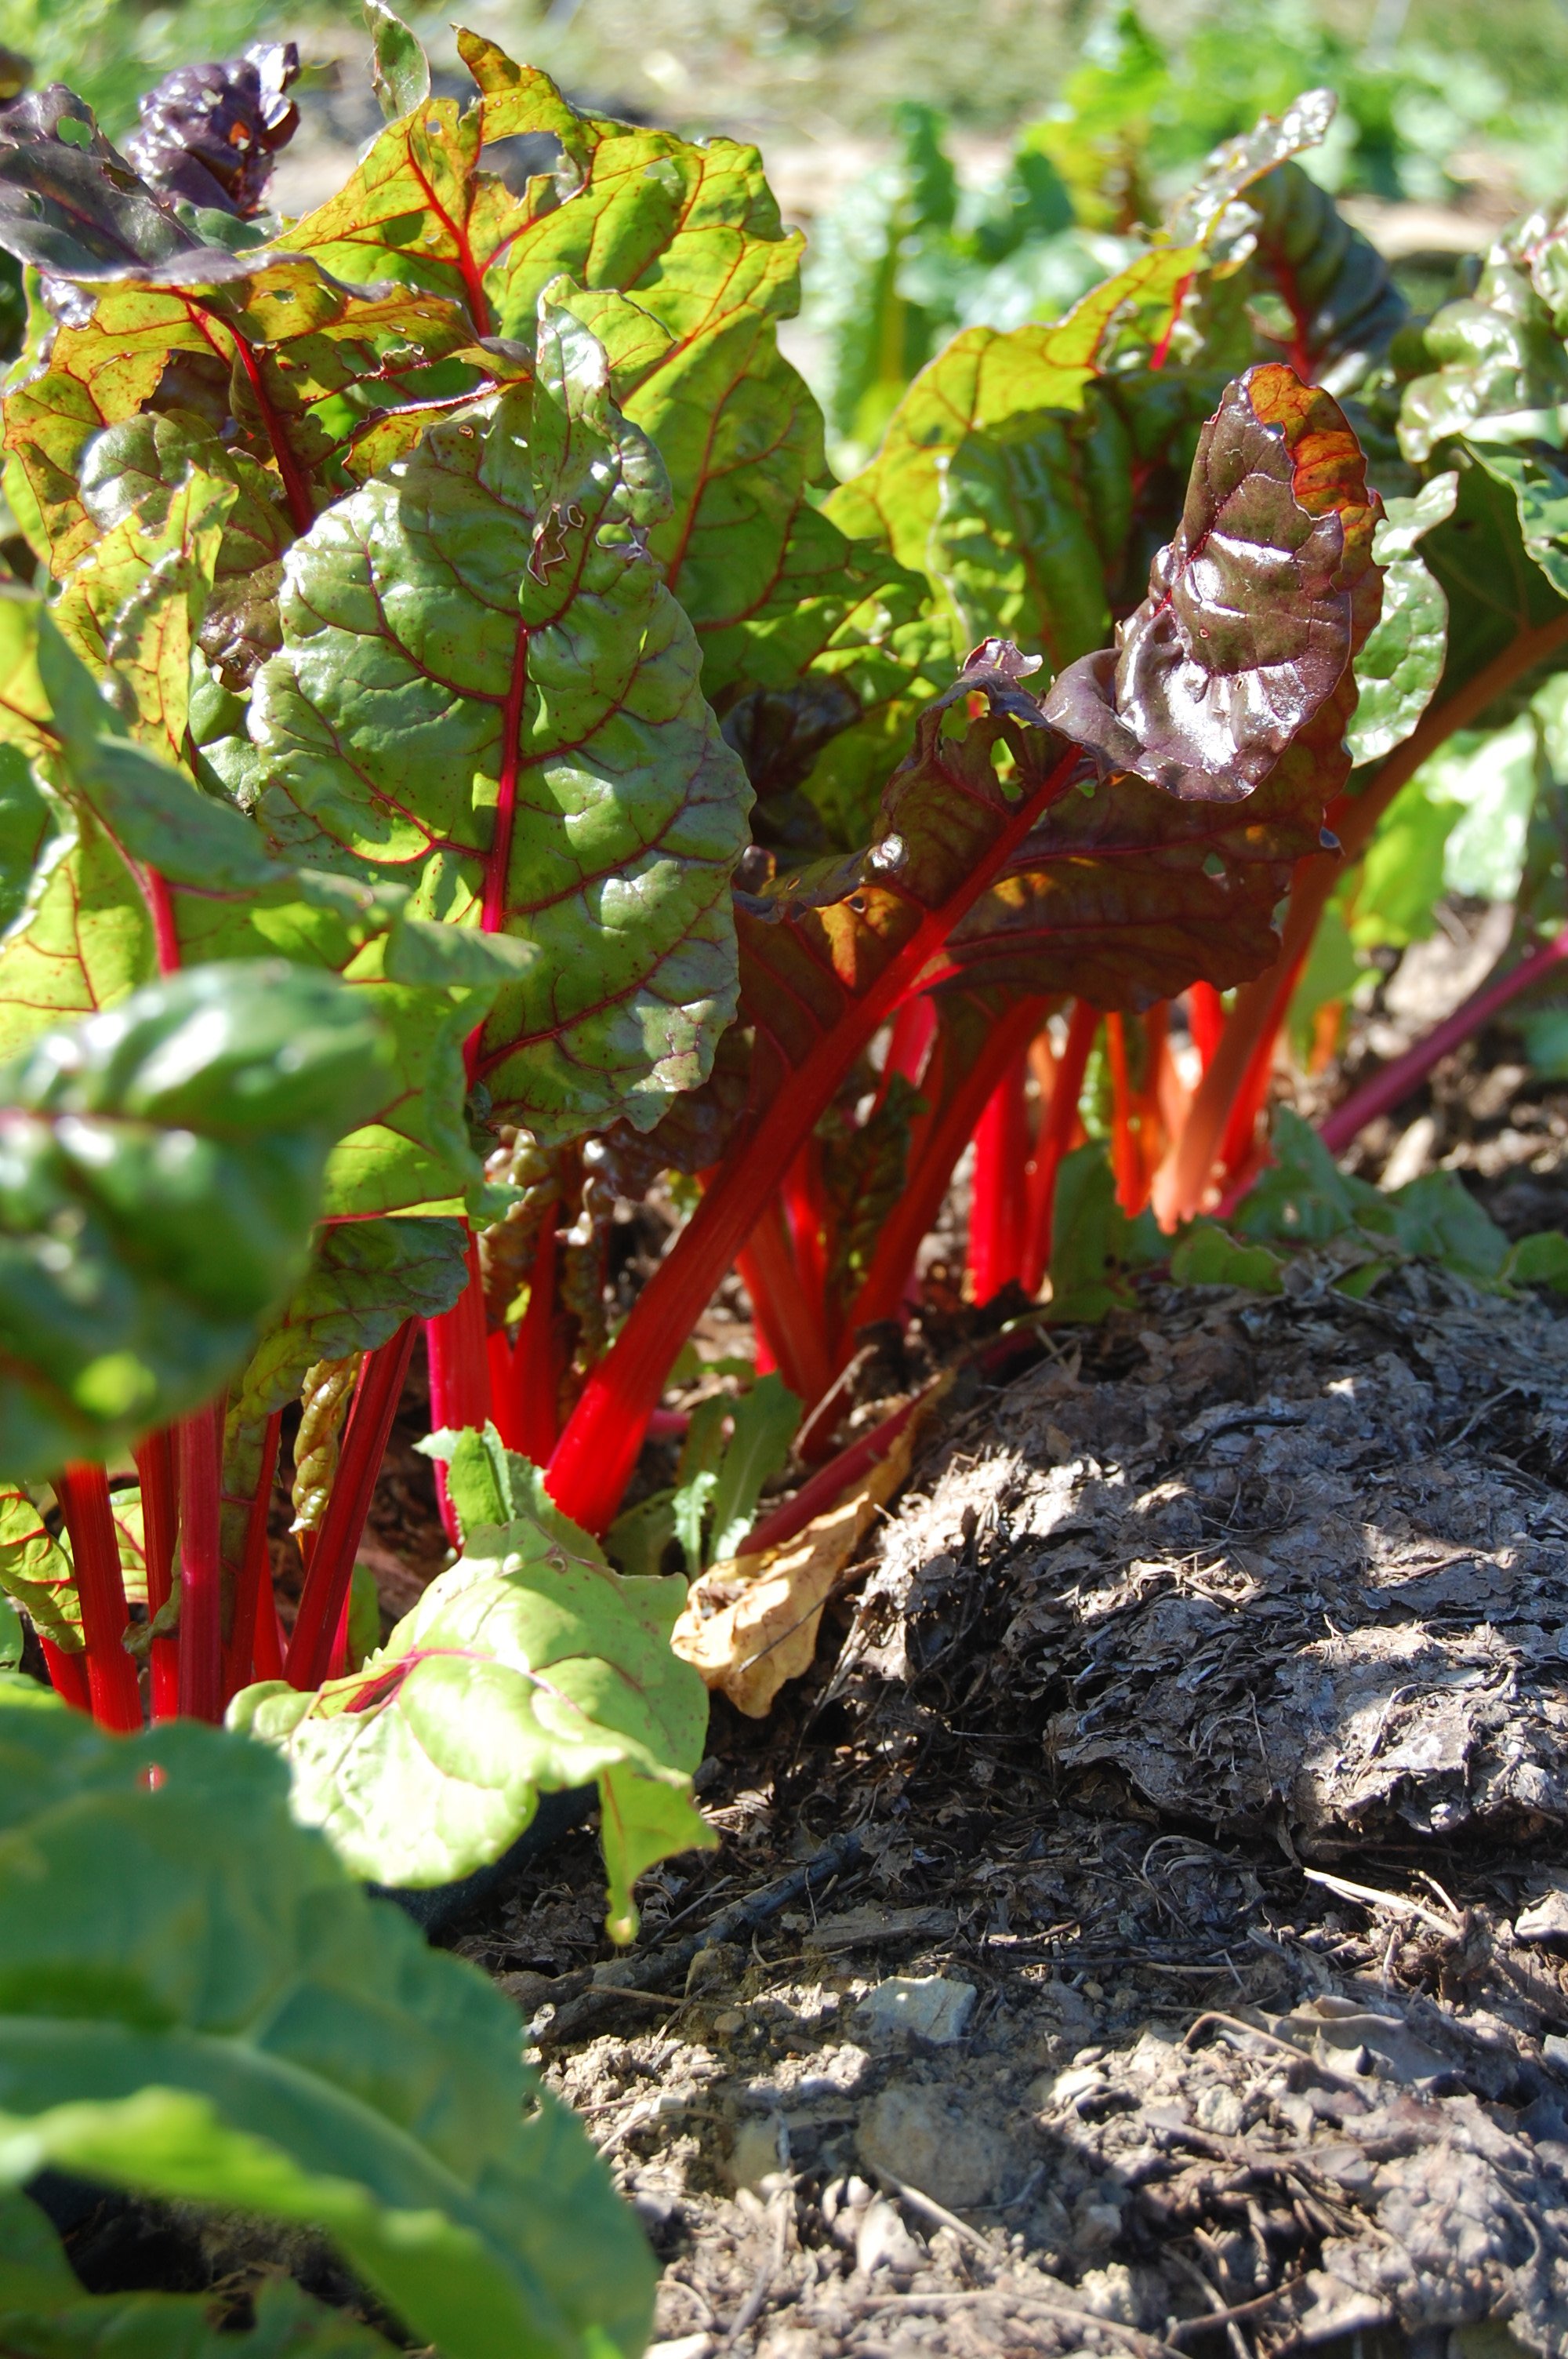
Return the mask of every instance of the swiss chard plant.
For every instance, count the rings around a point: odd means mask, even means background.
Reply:
[[[381,1881],[433,1882],[496,1854],[551,1786],[598,1783],[616,1931],[640,1867],[703,1836],[688,1794],[704,1728],[697,1675],[669,1656],[675,1542],[693,1573],[741,1549],[797,1418],[804,1458],[831,1451],[836,1388],[865,1328],[897,1315],[958,1158],[973,1137],[972,1290],[1041,1285],[1087,1082],[1108,1095],[1119,1215],[1179,1220],[1251,1171],[1273,1049],[1328,894],[1431,752],[1568,641],[1554,534],[1558,246],[1549,223],[1520,233],[1461,316],[1412,332],[1384,266],[1295,162],[1332,120],[1316,92],[1230,144],[1063,318],[964,329],[898,396],[875,456],[835,484],[816,401],[777,346],[800,270],[753,150],[593,116],[479,36],[460,37],[474,99],[437,98],[413,36],[375,7],[376,79],[388,119],[338,193],[299,222],[266,216],[263,149],[214,202],[179,163],[178,106],[128,161],[59,86],[0,108],[0,241],[26,265],[30,322],[5,396],[5,494],[38,572],[0,604],[0,1028],[19,1122],[124,1011],[259,960],[283,961],[265,1070],[291,1073],[291,992],[322,994],[371,1039],[327,1117],[296,1109],[320,1192],[308,1262],[267,1264],[240,1306],[152,1330],[130,1296],[128,1340],[46,1347],[0,1438],[11,1493],[0,1574],[35,1620],[60,1689],[123,1731],[141,1718],[140,1649],[154,1717],[232,1715],[290,1759],[300,1810]],[[355,1555],[412,1353],[423,1340],[449,1568],[385,1642],[355,1614]],[[698,1405],[674,1484],[622,1516],[627,1484],[678,1355],[731,1265],[756,1310],[762,1380],[741,1401]],[[603,1279],[614,1207],[682,1174],[691,1215],[612,1336]],[[266,1538],[286,1412],[299,1400],[293,1484],[304,1586],[283,1628]],[[524,136],[556,159],[517,190],[492,151]],[[103,1247],[117,1275],[144,1251],[137,1232]]]

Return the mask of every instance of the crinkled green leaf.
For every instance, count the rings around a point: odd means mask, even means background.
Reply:
[[[432,1318],[450,1309],[467,1282],[465,1230],[457,1221],[386,1218],[373,1221],[334,1223],[318,1231],[308,1267],[276,1320],[265,1333],[232,1395],[232,1408],[244,1419],[262,1419],[297,1395],[301,1379],[311,1364],[379,1347],[407,1318]]]
[[[820,416],[799,375],[777,352],[776,323],[797,308],[801,235],[784,231],[755,148],[717,136],[698,144],[669,132],[576,113],[542,72],[514,65],[490,44],[465,34],[459,44],[482,94],[465,114],[449,98],[419,102],[379,136],[341,192],[289,231],[288,245],[347,280],[395,277],[466,305],[478,332],[533,345],[540,296],[563,274],[583,289],[572,305],[606,348],[615,404],[658,445],[674,491],[668,512],[650,524],[649,549],[696,627],[707,655],[708,693],[717,697],[738,673],[734,638],[775,587],[790,536],[809,516],[806,490],[824,477]],[[520,195],[482,168],[486,144],[540,134],[560,138],[567,152],[566,186],[542,177]]]
[[[185,756],[192,653],[215,579],[226,519],[238,495],[234,484],[191,467],[176,491],[123,516],[72,570],[51,613],[54,625],[100,679],[110,673],[137,739],[168,760],[178,764]]]
[[[5,1693],[0,1712],[0,2175],[15,2185],[47,2165],[153,2195],[318,2226],[412,2333],[456,2359],[633,2359],[647,2331],[654,2272],[642,2238],[577,2124],[523,2065],[515,2010],[471,1968],[428,1948],[401,1912],[356,1887],[319,1837],[292,1822],[281,1767],[260,1746],[187,1721],[131,1739],[107,1737],[61,1708],[19,1711]]]
[[[290,553],[283,605],[284,652],[259,675],[251,722],[269,774],[258,816],[276,842],[314,864],[410,882],[417,914],[511,934],[533,954],[518,983],[503,989],[483,1030],[475,1067],[500,1113],[546,1137],[571,1136],[623,1114],[645,1128],[675,1091],[702,1080],[735,999],[729,871],[744,842],[749,790],[699,692],[691,630],[638,544],[664,501],[656,459],[610,408],[603,353],[568,310],[542,305],[538,378],[432,430],[416,452],[334,507]]]
[[[1048,410],[1072,412],[1082,408],[1087,388],[1098,375],[1102,350],[1123,307],[1147,307],[1168,317],[1172,301],[1203,257],[1200,247],[1152,248],[1088,295],[1061,322],[1003,332],[982,327],[962,332],[915,379],[894,414],[876,458],[826,502],[826,512],[850,538],[875,540],[913,571],[926,571],[929,537],[940,508],[943,460],[971,434],[993,432],[1009,421]]]
[[[424,1886],[449,1880],[497,1857],[532,1819],[540,1792],[599,1781],[612,1934],[624,1940],[636,1929],[631,1882],[650,1858],[713,1841],[690,1799],[690,1775],[700,1760],[708,1703],[700,1678],[671,1652],[667,1640],[687,1593],[681,1579],[632,1580],[612,1571],[596,1543],[552,1507],[536,1471],[487,1435],[446,1436],[465,1549],[358,1673],[308,1696],[276,1682],[246,1689],[231,1708],[231,1720],[278,1748],[291,1766],[297,1814],[324,1831],[352,1872],[389,1884]],[[476,1520],[492,1505],[512,1508],[504,1523]]]
[[[1113,408],[1102,404],[1077,418],[1025,412],[961,440],[942,472],[938,506],[930,528],[927,564],[952,603],[967,644],[1000,635],[1043,655],[1052,674],[1104,644],[1111,632],[1107,584],[1130,519],[1131,451]]]
[[[117,2359],[388,2359],[392,2347],[377,2333],[343,2311],[315,2300],[289,2278],[270,2277],[255,2291],[254,2323],[237,2333],[227,2321],[218,2322],[211,2295],[135,2292],[89,2295],[70,2267],[62,2246],[45,2213],[23,2193],[8,2190],[0,2194],[0,2342],[13,2359],[99,2359],[111,2351]]]
[[[1411,734],[1430,702],[1443,674],[1447,648],[1447,602],[1444,591],[1415,550],[1425,532],[1452,515],[1458,489],[1456,473],[1449,471],[1433,477],[1414,497],[1390,499],[1373,537],[1373,557],[1384,568],[1382,614],[1354,661],[1358,697],[1347,734],[1353,766],[1380,759]]]
[[[1520,536],[1526,552],[1558,593],[1568,597],[1568,463],[1562,453],[1546,448],[1506,449],[1491,445],[1476,436],[1470,443],[1478,464],[1511,493],[1518,509]]]
[[[0,1590],[25,1608],[39,1632],[68,1651],[80,1650],[83,1644],[81,1612],[69,1545],[51,1534],[31,1494],[16,1484],[0,1485]]]
[[[1444,440],[1477,429],[1487,440],[1547,431],[1562,442],[1561,408],[1568,398],[1568,354],[1562,342],[1564,321],[1553,317],[1554,254],[1564,242],[1540,215],[1517,225],[1489,251],[1472,294],[1441,307],[1423,331],[1424,350],[1435,367],[1404,386],[1398,434],[1406,458],[1420,465]]]
[[[23,1480],[48,1473],[68,1458],[100,1455],[206,1398],[243,1357],[258,1321],[288,1288],[302,1262],[329,1147],[338,1132],[384,1093],[387,1049],[352,997],[336,983],[274,962],[187,970],[71,1029],[45,1034],[0,1079],[0,1465]]]

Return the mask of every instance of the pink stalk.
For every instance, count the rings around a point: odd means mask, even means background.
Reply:
[[[494,1400],[498,1430],[505,1445],[543,1467],[555,1447],[558,1430],[559,1364],[556,1326],[556,1289],[558,1235],[552,1209],[539,1236],[531,1275],[529,1299],[514,1345],[506,1348],[505,1387],[495,1386]],[[492,1374],[497,1364],[496,1337],[491,1337]]]
[[[467,1252],[468,1280],[453,1309],[424,1322],[427,1353],[432,1430],[475,1428],[481,1431],[492,1415],[491,1366],[487,1345],[484,1297],[476,1241],[470,1236]],[[461,1546],[459,1526],[448,1495],[445,1466],[436,1464],[436,1486],[443,1527],[452,1546]]]
[[[1082,1001],[1076,1003],[1064,1049],[1057,1064],[1052,1096],[1036,1142],[1031,1176],[1027,1232],[1021,1275],[1026,1292],[1037,1294],[1050,1263],[1055,1182],[1061,1162],[1072,1143],[1087,1061],[1100,1021],[1099,1012]]]
[[[105,1471],[102,1464],[80,1462],[68,1464],[54,1484],[70,1538],[86,1648],[86,1677],[92,1716],[101,1726],[118,1733],[138,1733],[144,1724],[136,1669],[123,1643],[129,1619]]]
[[[802,1277],[783,1207],[776,1198],[766,1206],[745,1247],[737,1256],[737,1265],[753,1306],[757,1325],[785,1383],[807,1408],[819,1400],[832,1380],[833,1369],[826,1335],[820,1287],[815,1296]]]
[[[217,1723],[223,1716],[221,1541],[220,1537],[223,1405],[222,1398],[180,1421],[178,1433],[180,1509],[180,1605],[178,1708],[180,1716]]]
[[[147,1436],[134,1452],[141,1485],[148,1619],[152,1621],[171,1595],[173,1562],[178,1536],[178,1510],[174,1430],[163,1428]],[[157,1637],[151,1642],[149,1663],[152,1720],[157,1723],[177,1717],[178,1710],[178,1642],[177,1637]]]
[[[361,1367],[340,1452],[339,1466],[310,1560],[285,1664],[285,1676],[297,1690],[317,1689],[327,1676],[332,1645],[351,1580],[354,1561],[413,1352],[417,1322],[408,1320],[387,1343],[365,1356]]]
[[[1396,1107],[1422,1083],[1440,1060],[1480,1030],[1502,1008],[1568,961],[1567,928],[1552,940],[1538,947],[1509,973],[1487,982],[1452,1015],[1334,1109],[1319,1125],[1320,1136],[1334,1153],[1343,1152],[1368,1124]]]
[[[1026,1166],[1029,1157],[1024,1053],[1016,1053],[989,1098],[974,1133],[976,1151],[968,1256],[973,1301],[981,1306],[1020,1275],[1024,1245],[1026,1205]]]
[[[40,1633],[39,1641],[52,1688],[69,1708],[88,1715],[92,1710],[85,1656],[80,1651],[67,1651]]]
[[[263,1445],[259,1477],[247,1520],[243,1560],[232,1605],[230,1642],[224,1653],[223,1690],[225,1702],[252,1680],[260,1609],[260,1593],[265,1584],[270,1596],[271,1578],[267,1525],[280,1442],[281,1410],[269,1416]]]
[[[975,1064],[931,1122],[918,1132],[906,1183],[881,1234],[870,1270],[848,1317],[846,1350],[852,1349],[856,1331],[896,1314],[914,1272],[920,1245],[936,1218],[956,1166],[1002,1071],[1023,1049],[1040,1022],[1046,1002],[1033,997],[1019,1003],[1001,1018]]]

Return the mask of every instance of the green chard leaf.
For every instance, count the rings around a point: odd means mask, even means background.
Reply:
[[[1411,734],[1430,702],[1443,675],[1447,651],[1448,603],[1442,587],[1416,552],[1422,535],[1453,514],[1458,488],[1457,473],[1449,471],[1433,477],[1414,497],[1390,499],[1373,535],[1373,559],[1384,569],[1382,614],[1356,658],[1357,701],[1347,734],[1353,766],[1380,759]]]
[[[731,1435],[719,1467],[712,1502],[712,1538],[708,1555],[713,1562],[737,1556],[752,1526],[762,1486],[787,1464],[804,1405],[775,1373],[762,1376],[733,1406]]]
[[[135,1738],[108,1737],[58,1705],[23,1711],[8,1687],[0,1700],[0,2175],[15,2187],[47,2166],[156,2196],[318,2227],[409,2331],[454,2359],[633,2359],[647,2334],[654,2272],[644,2243],[576,2122],[523,2064],[515,2010],[478,1972],[427,1944],[398,1908],[366,1897],[320,1840],[291,1820],[287,1776],[263,1747],[187,1720]],[[34,2240],[12,2250],[0,2299],[48,2298],[49,2257]],[[382,2347],[341,2322],[341,2359]],[[275,2326],[280,2352],[291,2351],[287,2308]],[[185,2345],[147,2339],[149,2359]],[[288,2295],[296,2333],[308,2313]]]
[[[749,790],[701,696],[691,629],[642,551],[642,536],[665,506],[657,459],[610,406],[603,353],[561,299],[540,303],[538,376],[434,428],[416,451],[336,506],[290,552],[281,608],[284,651],[259,674],[250,720],[269,778],[256,810],[265,832],[291,856],[362,877],[407,881],[416,914],[512,937],[519,969],[485,1024],[475,1065],[499,1114],[553,1140],[623,1115],[646,1128],[674,1093],[703,1079],[735,1002],[730,871],[744,842]]]
[[[337,1132],[382,1091],[386,1051],[377,1030],[337,982],[273,962],[189,970],[74,1027],[47,1034],[0,1077],[0,1466],[25,1480],[49,1473],[69,1458],[100,1456],[206,1398],[243,1358],[259,1321],[285,1292],[302,1264],[329,1147]]]
[[[10,1483],[0,1484],[0,1591],[26,1610],[38,1632],[67,1651],[81,1651],[84,1641],[70,1546],[51,1534],[37,1504],[27,1490]]]
[[[630,1579],[611,1571],[597,1543],[552,1506],[537,1469],[501,1447],[491,1429],[434,1438],[433,1454],[449,1453],[451,1495],[462,1523],[465,1550],[355,1674],[307,1695],[276,1681],[244,1690],[231,1708],[231,1722],[278,1748],[291,1767],[297,1814],[323,1830],[352,1872],[388,1884],[427,1886],[459,1877],[499,1855],[532,1820],[540,1792],[598,1782],[612,1937],[629,1940],[637,1925],[631,1890],[637,1875],[658,1858],[714,1841],[689,1796],[708,1721],[701,1678],[672,1654],[667,1639],[687,1596],[680,1578]]]
[[[257,1346],[232,1394],[232,1409],[246,1419],[263,1419],[297,1395],[305,1372],[316,1363],[380,1347],[408,1318],[431,1319],[450,1309],[467,1283],[466,1230],[457,1220],[393,1218],[330,1223],[318,1231],[308,1267]]]

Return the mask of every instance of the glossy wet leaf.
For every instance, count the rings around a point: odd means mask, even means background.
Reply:
[[[1458,477],[1451,471],[1435,476],[1413,497],[1390,499],[1373,537],[1373,559],[1384,568],[1382,612],[1355,661],[1358,694],[1347,737],[1354,765],[1380,759],[1411,734],[1431,701],[1443,674],[1447,649],[1447,602],[1441,586],[1416,551],[1423,534],[1453,514]]]
[[[0,1466],[25,1480],[49,1473],[69,1457],[100,1456],[207,1397],[242,1359],[256,1326],[300,1268],[331,1140],[383,1093],[387,1053],[379,1034],[340,984],[277,963],[189,970],[70,1029],[47,1033],[0,1076]]]
[[[0,245],[24,262],[64,278],[121,267],[157,265],[189,253],[199,243],[99,132],[90,107],[58,82],[0,106]]]
[[[744,842],[749,790],[697,688],[698,655],[689,626],[640,546],[665,500],[656,459],[610,407],[603,353],[567,309],[541,307],[539,377],[433,429],[416,453],[339,504],[290,553],[282,607],[285,651],[259,675],[250,723],[269,777],[257,811],[265,831],[294,858],[412,885],[417,913],[513,936],[530,960],[487,1019],[475,1064],[499,1114],[552,1139],[624,1115],[647,1127],[674,1091],[701,1080],[734,1000],[730,870]]]
[[[401,1912],[354,1886],[323,1842],[290,1819],[286,1775],[263,1747],[188,1721],[133,1739],[107,1737],[59,1706],[22,1711],[5,1693],[0,1711],[0,2174],[15,2186],[46,2165],[151,2195],[319,2228],[406,2327],[454,2359],[576,2359],[642,2350],[654,2276],[644,2244],[576,2123],[522,2063],[516,2011],[473,1970],[427,1946]]]
[[[435,1582],[360,1672],[308,1696],[276,1682],[243,1690],[231,1718],[281,1751],[293,1772],[296,1812],[323,1830],[352,1872],[386,1883],[420,1886],[451,1880],[500,1855],[533,1817],[540,1792],[599,1782],[611,1933],[623,1940],[636,1929],[631,1886],[652,1859],[714,1840],[690,1800],[690,1775],[699,1762],[708,1712],[699,1680],[669,1652],[668,1636],[686,1596],[681,1579],[629,1579],[611,1571],[597,1544],[552,1507],[535,1469],[499,1446],[492,1433],[445,1437],[464,1536],[464,1555]],[[493,1506],[505,1519],[481,1519]]]
[[[1233,385],[1201,438],[1177,538],[1154,560],[1146,603],[1119,631],[1116,648],[1081,658],[1051,690],[1045,706],[1053,723],[1095,754],[1102,776],[1130,770],[1174,796],[1226,801],[1251,796],[1285,756],[1321,755],[1325,799],[1344,781],[1331,773],[1355,689],[1341,698],[1353,654],[1377,619],[1379,586],[1370,549],[1378,507],[1356,440],[1329,396],[1305,388],[1286,366],[1264,364]]]

